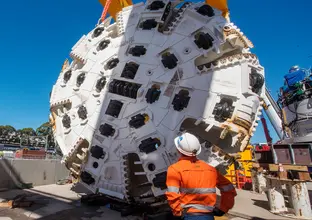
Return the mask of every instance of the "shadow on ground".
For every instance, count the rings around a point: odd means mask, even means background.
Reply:
[[[252,200],[254,205],[260,207],[264,209],[269,210],[269,206],[268,201],[259,200],[253,199]]]
[[[0,207],[0,217],[8,217],[14,220],[35,219],[54,219],[79,220],[83,217],[101,216],[101,213],[95,211],[100,207],[91,207],[80,204],[80,198],[74,193],[70,191],[70,185],[52,185],[40,186],[33,188],[31,183],[28,179],[29,184],[24,182],[21,176],[25,175],[25,172],[23,175],[14,168],[9,160],[4,159],[0,159],[0,201],[3,202],[14,199],[17,195],[25,195],[25,200],[33,202],[33,203],[30,207],[16,208],[12,209],[8,208]],[[32,172],[36,172],[34,169]],[[93,216],[90,216],[91,212]]]
[[[71,196],[75,194],[73,192],[72,195],[67,195],[63,196],[54,194],[60,194],[63,192],[70,191],[70,185],[58,186],[54,185],[44,186],[45,187],[55,187],[59,192],[51,193],[53,192],[43,192],[45,191],[35,189],[15,190],[0,192],[0,200],[7,199],[13,199],[15,196],[23,194],[26,195],[26,201],[32,201],[33,203],[30,207],[18,208],[11,209],[7,208],[0,208],[0,217],[9,217],[13,220],[40,219],[49,220],[81,220],[82,217],[87,218],[96,217],[96,216],[100,217],[102,213],[97,211],[101,206],[90,206],[84,205],[80,203],[80,198]]]

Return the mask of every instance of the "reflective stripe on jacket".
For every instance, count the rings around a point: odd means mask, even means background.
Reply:
[[[216,204],[216,187],[220,189],[221,195],[221,201],[219,209],[226,212],[234,206],[234,197],[237,195],[234,187],[229,180],[228,180],[223,176],[213,167],[204,162],[193,157],[181,157],[178,162],[168,167],[166,184],[168,188],[166,194],[168,202],[172,210],[174,215],[179,216],[182,214],[183,209],[187,209],[187,212],[211,212]]]

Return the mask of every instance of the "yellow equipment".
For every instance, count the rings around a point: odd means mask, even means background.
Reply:
[[[236,161],[240,163],[242,170],[243,171],[239,173],[243,174],[247,179],[249,179],[251,178],[251,170],[253,161],[252,160],[252,150],[253,146],[249,145],[248,146],[243,152],[239,152],[240,158]],[[224,176],[234,184],[237,184],[237,178],[235,166],[233,163],[228,169],[226,175]]]
[[[132,0],[112,0],[109,7],[108,12],[114,19],[115,21],[116,19],[116,15],[118,12],[122,10],[122,8],[132,5]],[[229,20],[229,8],[228,10],[227,0],[206,0],[206,3],[215,8],[222,11],[222,15],[228,20]],[[107,1],[108,0],[99,0],[101,4],[102,4],[104,8]]]
[[[221,11],[222,11],[223,18],[224,16],[228,21],[229,19],[229,11],[228,7],[227,0],[206,0],[206,3],[215,8]]]
[[[108,13],[116,20],[116,15],[120,10],[121,12],[122,8],[132,5],[132,0],[112,0],[110,4],[108,9]],[[104,8],[107,1],[108,0],[99,0]]]

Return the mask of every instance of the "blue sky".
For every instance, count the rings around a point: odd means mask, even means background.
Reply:
[[[0,124],[11,124],[17,128],[30,127],[36,128],[48,120],[49,108],[49,93],[59,74],[63,61],[68,55],[72,46],[76,43],[83,34],[87,33],[93,28],[102,12],[102,7],[97,0],[55,0],[51,1],[33,0],[6,1],[1,4],[0,15],[1,32],[0,37],[0,62],[1,66],[0,93]],[[309,68],[312,63],[312,46],[311,39],[312,33],[310,13],[312,5],[312,1],[306,0],[301,0],[299,4],[292,0],[279,0],[275,1],[269,0],[228,0],[231,13],[231,19],[248,37],[254,43],[255,47],[252,51],[258,56],[266,71],[266,81],[274,96],[281,85],[283,76],[291,66],[296,64]],[[252,142],[265,142],[261,123]],[[276,135],[273,129],[269,124],[271,134],[276,140]]]

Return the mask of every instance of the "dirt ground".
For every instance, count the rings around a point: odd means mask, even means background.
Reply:
[[[33,205],[31,207],[23,208],[16,208],[12,209],[6,208],[0,208],[0,220],[30,220],[34,219],[53,220],[101,220],[105,219],[120,220],[142,220],[142,218],[134,216],[122,217],[119,212],[107,208],[103,206],[86,206],[80,203],[80,199],[79,195],[71,190],[71,184],[66,185],[47,185],[25,190],[15,190],[0,192],[0,201],[4,199],[14,198],[16,195],[27,194],[27,200],[33,201]],[[271,219],[286,220],[287,218],[275,215],[269,212],[269,208],[266,196],[267,195],[254,193],[249,191],[237,190],[238,195],[235,200],[235,205],[228,215],[223,217],[215,217],[216,220],[242,220],[247,219],[258,220]],[[312,185],[309,185],[309,191],[312,192]]]

